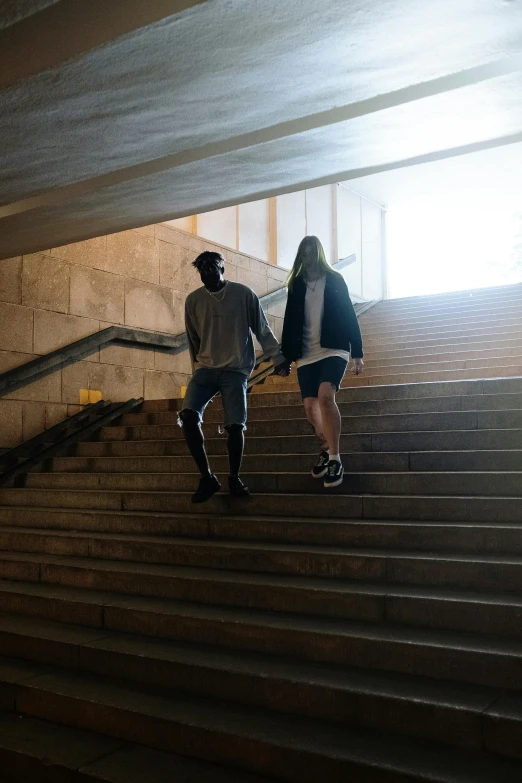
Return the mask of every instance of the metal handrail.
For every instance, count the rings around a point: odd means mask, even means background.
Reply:
[[[88,405],[80,411],[30,439],[23,443],[6,451],[0,455],[0,475],[7,470],[19,464],[20,460],[22,460],[42,449],[50,442],[54,441],[61,436],[61,433],[71,429],[83,426],[84,422],[106,405],[108,404],[102,400],[94,404]]]
[[[88,356],[101,346],[111,343],[129,343],[147,346],[185,350],[187,345],[183,343],[183,338],[187,335],[173,336],[122,327],[112,326],[69,344],[50,353],[32,360],[0,375],[0,397],[19,389]]]
[[[78,413],[20,445],[4,453],[0,457],[0,483],[0,487],[10,485],[23,486],[27,473],[38,465],[44,464],[49,460],[68,451],[71,446],[90,437],[103,426],[128,413],[143,403],[143,398],[134,398],[125,402],[113,403],[103,400],[88,406]]]

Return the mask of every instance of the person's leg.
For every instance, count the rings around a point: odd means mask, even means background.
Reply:
[[[324,434],[323,427],[321,410],[318,397],[305,397],[303,400],[306,418],[311,425],[318,440],[321,449],[326,451],[328,448],[328,444]]]
[[[312,477],[317,478],[322,478],[326,473],[329,460],[328,446],[324,433],[321,410],[318,398],[319,380],[319,362],[308,364],[298,369],[298,378],[306,416],[308,421],[311,425],[318,440],[320,447],[320,452],[318,460],[311,470]]]
[[[191,409],[185,409],[180,412],[179,417],[182,427],[185,439],[190,452],[202,476],[210,476],[211,472],[204,443],[204,437],[201,425],[200,415],[198,411]]]
[[[319,387],[319,393],[318,402],[320,410],[324,436],[329,454],[338,457],[340,448],[341,418],[335,397],[337,390],[336,385],[328,381],[323,381]]]
[[[240,424],[233,424],[227,427],[228,435],[228,448],[230,476],[239,476],[244,448],[244,427]]]
[[[212,375],[212,371],[201,369],[196,372],[189,383],[185,397],[183,410],[180,412],[178,420],[183,429],[184,436],[190,452],[201,474],[201,479],[198,489],[192,498],[193,502],[205,502],[222,487],[219,482],[211,472],[205,448],[203,431],[201,425],[202,415],[207,404],[217,392],[217,384]]]
[[[347,365],[346,361],[340,357],[330,357],[321,361],[320,382],[318,396],[323,425],[324,434],[328,444],[329,460],[324,481],[325,487],[335,487],[342,483],[344,474],[340,453],[341,416],[336,401],[336,394],[338,390]]]
[[[228,436],[229,476],[228,480],[230,493],[238,497],[247,496],[250,492],[239,477],[244,449],[244,431],[246,426],[247,410],[246,394],[247,390],[247,378],[244,374],[233,371],[223,370],[220,375],[220,388],[223,405],[225,426]]]
[[[348,362],[341,357],[328,357],[318,362],[319,382],[318,398],[324,435],[326,440],[331,458],[339,458],[341,425],[341,417],[336,401],[336,394],[339,389]]]

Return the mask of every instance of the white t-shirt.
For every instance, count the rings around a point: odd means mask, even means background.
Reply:
[[[305,299],[302,351],[302,356],[297,362],[297,368],[334,356],[350,361],[350,355],[347,351],[325,348],[320,345],[322,323],[324,310],[324,298],[326,275],[316,281],[306,282],[307,289]]]

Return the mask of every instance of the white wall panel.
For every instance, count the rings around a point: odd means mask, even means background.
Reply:
[[[191,215],[187,217],[181,218],[165,222],[164,224],[187,232],[192,234],[194,219]]]
[[[338,186],[337,195],[338,199],[337,210],[337,222],[339,257],[341,259],[355,253],[356,257],[356,262],[345,269],[343,273],[351,294],[357,297],[362,297],[362,247],[361,224],[361,198],[356,194],[342,186]]]
[[[299,244],[306,234],[305,191],[277,196],[277,259],[278,265],[288,268],[292,266]]]
[[[225,246],[233,249],[237,249],[237,208],[235,206],[200,214],[197,217],[197,228],[199,236],[208,240]]]
[[[270,261],[270,251],[269,200],[263,200],[239,205],[239,250],[244,253],[265,261]]]
[[[332,249],[333,228],[332,224],[333,216],[332,191],[331,185],[312,189],[306,191],[306,235],[316,235],[320,240],[324,248],[327,260],[331,263],[336,260],[332,256]]]
[[[382,298],[383,290],[382,247],[381,233],[382,229],[382,212],[381,208],[363,199],[362,204],[362,259],[363,281],[363,297],[369,300]]]
[[[197,215],[197,232],[200,237],[266,261],[271,261],[286,269],[291,268],[300,242],[307,235],[317,235],[324,246],[327,259],[332,263],[354,254],[357,260],[342,272],[354,300],[382,298],[384,285],[382,226],[383,210],[339,183],[336,187],[326,186],[279,196],[271,200],[262,200]],[[193,229],[192,217],[167,222],[167,224],[189,232]]]

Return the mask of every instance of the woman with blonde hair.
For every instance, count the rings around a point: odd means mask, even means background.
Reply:
[[[282,339],[282,352],[287,359],[296,362],[298,379],[306,415],[320,442],[321,450],[318,463],[311,469],[313,478],[324,478],[324,486],[330,488],[341,485],[344,474],[340,453],[341,416],[335,398],[351,356],[353,363],[352,371],[357,375],[363,371],[362,339],[357,319],[344,278],[328,264],[321,242],[316,236],[307,236],[300,243],[295,260],[287,281],[288,299],[285,314]]]

